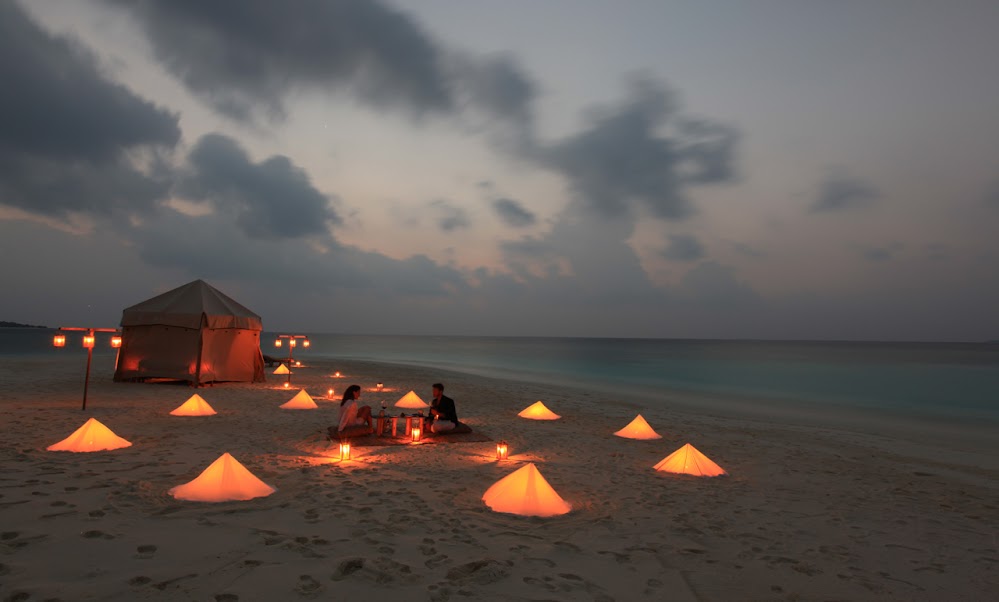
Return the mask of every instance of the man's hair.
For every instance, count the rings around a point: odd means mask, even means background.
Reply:
[[[435,388],[443,392],[444,390],[444,385],[440,383],[434,383],[431,388]]]

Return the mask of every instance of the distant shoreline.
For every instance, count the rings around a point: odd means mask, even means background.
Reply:
[[[42,325],[23,324],[19,323],[6,321],[0,321],[0,328],[32,328],[45,329],[49,327]]]

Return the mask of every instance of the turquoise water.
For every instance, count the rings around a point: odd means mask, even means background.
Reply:
[[[295,358],[353,359],[426,366],[524,382],[573,385],[617,393],[624,397],[633,392],[650,398],[673,390],[723,395],[748,404],[752,398],[776,398],[808,408],[872,409],[911,417],[916,415],[999,424],[999,344],[710,341],[694,340],[557,338],[370,336],[313,334],[311,347],[295,349]],[[42,329],[0,329],[0,355],[27,354],[83,353],[78,336],[71,334],[65,349],[51,347],[51,331]],[[263,353],[284,356],[288,348],[275,349],[273,334],[263,333]],[[99,336],[94,354],[114,354],[105,337]]]

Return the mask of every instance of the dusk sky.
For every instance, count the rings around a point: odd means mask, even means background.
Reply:
[[[261,315],[266,330],[371,334],[498,335],[977,341],[999,337],[999,1],[686,1],[228,0],[222,1],[0,0],[0,319],[53,326],[115,326],[124,308],[200,277]]]

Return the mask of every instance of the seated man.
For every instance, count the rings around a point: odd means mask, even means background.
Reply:
[[[440,383],[436,383],[432,385],[433,398],[430,409],[430,429],[432,433],[445,433],[453,430],[459,425],[454,400],[449,397],[443,395],[444,385]]]
[[[352,385],[344,391],[339,410],[339,420],[337,431],[339,435],[348,435],[369,434],[372,429],[372,415],[370,406],[359,406],[357,402],[361,394],[361,388],[357,385]]]

